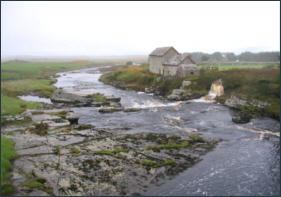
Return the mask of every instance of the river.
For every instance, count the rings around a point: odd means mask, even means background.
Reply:
[[[258,195],[262,196],[267,195],[280,196],[280,146],[279,137],[273,136],[270,132],[280,132],[280,122],[269,118],[264,118],[252,119],[248,124],[237,124],[232,122],[231,118],[235,111],[220,104],[212,102],[198,102],[198,100],[186,102],[170,102],[162,100],[157,96],[140,92],[121,90],[98,81],[101,74],[95,74],[88,71],[94,71],[98,68],[85,69],[63,73],[59,73],[58,81],[54,85],[65,90],[78,90],[98,92],[108,95],[113,95],[117,97],[121,97],[121,104],[125,107],[140,107],[143,111],[131,113],[118,112],[108,114],[98,113],[98,108],[91,107],[71,108],[74,112],[80,115],[79,124],[91,124],[99,128],[119,128],[127,127],[132,128],[125,133],[153,132],[156,133],[175,133],[185,135],[191,132],[211,138],[223,139],[214,150],[204,156],[202,161],[162,185],[147,191],[146,195],[189,196],[203,196],[207,195],[224,196],[231,196],[236,195],[251,196]]]

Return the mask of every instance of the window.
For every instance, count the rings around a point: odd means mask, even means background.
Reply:
[[[194,72],[190,72],[190,75],[194,75]]]

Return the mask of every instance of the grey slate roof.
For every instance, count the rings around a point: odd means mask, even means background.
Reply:
[[[174,47],[159,47],[161,48],[156,48],[154,51],[149,54],[149,56],[162,56],[166,54],[164,53],[166,53],[171,49]]]
[[[188,61],[189,64],[197,64],[187,55],[175,55],[177,56],[172,56],[170,59],[163,63],[163,65],[176,66],[178,66],[181,62],[185,60]]]
[[[184,69],[182,70],[189,71],[195,71],[199,70],[198,66],[193,64],[181,64],[183,65],[179,65]]]

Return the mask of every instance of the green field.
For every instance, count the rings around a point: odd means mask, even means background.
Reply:
[[[206,68],[209,66],[211,70],[213,66],[214,67],[218,67],[219,72],[220,71],[223,71],[233,69],[260,69],[266,66],[264,65],[218,65],[220,66],[216,65],[205,65],[203,66],[199,66],[199,69],[203,68],[207,69]]]
[[[205,68],[206,70],[208,66],[209,67],[211,71],[212,67],[218,67],[219,72],[220,71],[224,71],[234,69],[260,69],[265,67],[267,65],[198,65],[199,69]],[[145,69],[149,69],[149,66],[140,66]]]
[[[12,79],[28,79],[43,78],[47,78],[59,72],[61,72],[78,69],[83,68],[99,66],[100,65],[94,62],[84,61],[75,61],[73,62],[68,63],[62,62],[58,62],[36,63],[12,63],[4,64],[6,63],[1,63],[1,80]]]

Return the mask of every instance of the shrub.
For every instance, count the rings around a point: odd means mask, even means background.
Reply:
[[[32,132],[30,133],[36,134],[41,136],[44,135],[48,134],[47,129],[48,129],[48,125],[46,123],[40,122],[42,123],[35,123],[35,128],[32,128],[28,129]]]

